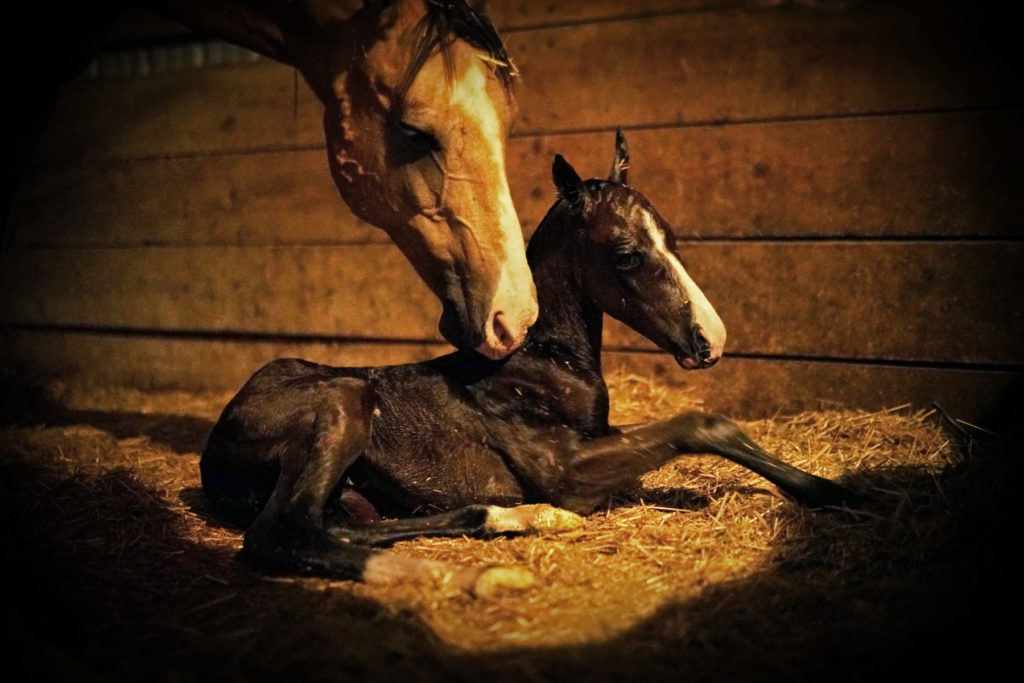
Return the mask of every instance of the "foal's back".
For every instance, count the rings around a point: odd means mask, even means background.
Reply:
[[[503,403],[490,392],[488,380],[503,364],[487,360],[474,353],[457,352],[451,356],[420,363],[378,367],[336,367],[295,359],[277,359],[257,371],[225,408],[209,438],[201,462],[204,491],[239,524],[249,524],[292,464],[300,468],[310,452],[311,441],[331,419],[345,421],[334,430],[347,433],[365,424],[366,442],[352,461],[343,463],[347,486],[364,495],[381,513],[397,516],[481,503],[512,505],[527,501],[527,494],[502,457],[510,442],[531,443],[519,420],[497,421],[486,411]]]

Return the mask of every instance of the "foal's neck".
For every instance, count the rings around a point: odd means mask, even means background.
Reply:
[[[530,329],[524,347],[526,351],[535,355],[551,356],[553,360],[565,363],[576,372],[601,374],[602,312],[583,290],[579,269],[571,253],[575,219],[557,204],[543,220],[530,242],[527,257],[536,283],[539,311],[538,319]]]
[[[539,316],[520,349],[504,360],[492,361],[468,349],[430,362],[432,366],[451,377],[475,395],[482,410],[500,419],[490,422],[495,429],[502,425],[526,425],[568,428],[582,435],[595,436],[608,433],[608,390],[601,374],[600,359],[602,312],[583,291],[579,269],[571,252],[573,225],[557,204],[538,228],[529,245],[527,255],[537,289]]]

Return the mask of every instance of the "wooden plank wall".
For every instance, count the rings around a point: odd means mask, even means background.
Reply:
[[[752,417],[835,404],[871,408],[940,403],[954,414],[981,420],[1022,380],[1024,325],[1017,287],[1022,258],[1020,91],[1007,65],[1014,38],[998,6],[931,3],[827,3],[829,9],[771,2],[762,7],[722,0],[561,3],[509,0],[488,5],[521,72],[520,113],[509,148],[510,185],[526,234],[530,234],[554,198],[548,174],[553,153],[561,152],[585,175],[602,175],[609,165],[614,127],[626,130],[632,152],[631,180],[676,228],[684,260],[730,329],[726,359],[710,371],[686,374],[639,336],[613,322],[606,330],[607,367],[689,384],[709,409]],[[10,218],[0,277],[4,365],[19,371],[101,382],[199,390],[235,388],[264,361],[284,354],[340,364],[394,362],[421,358],[447,350],[435,329],[439,307],[383,233],[350,216],[327,175],[317,102],[290,69],[267,60],[256,60],[154,21],[120,27],[136,42],[140,25],[155,42],[170,37],[176,47],[113,45],[88,75],[66,86]]]

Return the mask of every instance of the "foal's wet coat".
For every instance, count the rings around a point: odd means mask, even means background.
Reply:
[[[732,420],[693,411],[660,422],[616,428],[608,424],[609,397],[601,374],[600,351],[603,313],[615,316],[674,355],[683,367],[707,367],[719,359],[725,328],[678,260],[671,231],[644,197],[625,184],[628,155],[620,133],[611,179],[582,181],[566,160],[556,156],[552,172],[560,196],[537,230],[527,250],[540,301],[540,315],[520,350],[503,360],[492,361],[466,350],[419,364],[345,369],[292,359],[275,360],[256,373],[229,403],[211,434],[200,464],[205,492],[224,515],[246,527],[244,554],[264,568],[358,579],[403,571],[382,566],[375,546],[418,535],[481,535],[536,528],[540,513],[529,507],[519,516],[502,508],[540,502],[585,515],[643,474],[686,452],[718,454],[756,471],[797,501],[813,506],[838,505],[853,498],[843,487],[788,466],[761,450]],[[395,519],[367,522],[377,511]]]

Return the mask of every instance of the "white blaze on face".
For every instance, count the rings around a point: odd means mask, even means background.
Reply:
[[[656,251],[662,254],[671,266],[680,284],[690,301],[694,322],[700,329],[710,348],[710,360],[717,360],[723,354],[726,337],[726,331],[723,323],[706,297],[684,268],[682,264],[673,252],[667,248],[663,232],[649,212],[644,211],[644,222]]]
[[[495,292],[485,326],[485,339],[477,351],[492,358],[503,358],[523,341],[529,326],[535,322],[538,312],[533,279],[526,260],[522,230],[512,202],[505,171],[504,156],[504,133],[501,127],[501,120],[487,89],[488,67],[482,60],[475,60],[474,64],[463,72],[452,93],[452,105],[465,113],[465,120],[478,124],[478,138],[482,148],[479,152],[485,160],[482,165],[490,171],[488,178],[468,178],[471,182],[482,183],[491,194],[491,205],[497,212],[496,225],[473,225],[474,229],[490,231],[496,227],[499,253],[488,254],[490,262],[497,264],[499,271]],[[478,245],[493,244],[493,240],[485,241],[478,238]]]

